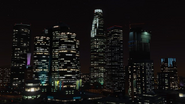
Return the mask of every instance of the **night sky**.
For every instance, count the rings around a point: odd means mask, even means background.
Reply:
[[[57,23],[58,22],[62,22],[70,26],[72,32],[76,32],[77,37],[80,41],[80,57],[81,69],[83,73],[89,72],[90,60],[90,33],[93,17],[94,9],[99,8],[103,9],[105,26],[105,29],[113,25],[118,25],[123,26],[124,34],[124,65],[127,65],[128,53],[128,37],[129,23],[144,23],[143,27],[148,30],[150,30],[152,34],[151,45],[151,59],[154,60],[154,66],[155,74],[160,71],[160,58],[170,57],[174,57],[177,61],[178,75],[185,76],[185,16],[185,4],[184,0],[48,0],[1,0],[0,3],[0,66],[10,66],[11,55],[12,33],[13,27],[15,23],[31,24],[31,32],[32,38],[37,35],[41,34],[44,28],[47,28]]]

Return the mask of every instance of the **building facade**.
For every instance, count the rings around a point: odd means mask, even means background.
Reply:
[[[154,88],[154,74],[153,65],[153,61],[149,60],[145,61],[141,60],[139,61],[135,61],[131,62],[131,59],[128,66],[127,65],[128,73],[128,86],[129,84],[128,94],[132,100],[136,100],[138,96],[137,95],[147,94],[151,92],[153,92]]]
[[[0,90],[1,88],[0,93],[9,93],[6,91],[8,91],[7,87],[9,87],[10,81],[10,72],[11,74],[10,68],[0,68]]]
[[[108,29],[107,35],[106,50],[106,63],[105,80],[106,88],[115,92],[123,92],[124,90],[124,81],[125,73],[123,65],[123,34],[122,27],[120,26],[116,26],[116,25],[109,28]]]
[[[49,67],[50,63],[50,37],[49,37],[45,34],[41,34],[43,35],[37,36],[34,38],[34,56],[33,69],[34,75],[33,73],[34,80],[36,80],[40,81],[41,85],[40,85],[42,93],[43,92],[47,92],[47,87],[49,84],[49,75],[48,77],[50,69]]]
[[[158,89],[163,90],[178,90],[178,78],[177,69],[176,62],[176,58],[161,58],[161,72],[157,73],[158,83]]]
[[[20,94],[21,90],[22,91],[24,84],[24,72],[27,64],[30,64],[30,62],[27,62],[27,53],[30,52],[30,25],[26,24],[15,24],[13,30],[13,39],[12,46],[11,63],[11,76],[12,92],[14,92]]]
[[[129,39],[129,60],[127,68],[126,66],[127,71],[128,87],[129,85],[128,92],[130,99],[134,101],[138,99],[140,97],[136,95],[141,95],[153,92],[154,88],[154,77],[153,62],[154,61],[150,60],[150,43],[151,35],[149,31],[143,30],[140,28],[132,28],[131,30],[130,28]]]
[[[91,83],[93,83],[97,82],[101,84],[102,86],[104,82],[105,63],[105,44],[106,40],[104,32],[104,28],[103,24],[104,26],[103,15],[103,11],[100,9],[95,9],[94,12],[94,16],[92,24],[91,35],[91,41],[90,46],[91,44],[91,51],[90,55],[91,55],[90,63],[91,61],[90,65],[91,81]]]
[[[33,75],[33,67],[32,67],[29,65],[28,65],[25,70],[25,79],[24,90],[22,92],[22,103],[31,104],[35,103],[38,104],[40,100],[39,100],[41,96],[40,83],[40,81],[38,80],[34,80]],[[28,55],[28,59],[31,60],[31,55]]]
[[[80,83],[80,72],[79,53],[79,40],[76,39],[76,34],[72,32],[70,32],[70,28],[66,25],[62,24],[57,24],[48,30],[49,32],[51,46],[50,47],[50,55],[51,59],[50,72],[50,76],[51,92],[55,92],[62,91],[64,95],[65,94],[74,94],[75,90],[79,89]]]
[[[90,83],[90,73],[84,73],[82,74],[81,75],[82,82],[82,86],[83,88],[86,83]]]

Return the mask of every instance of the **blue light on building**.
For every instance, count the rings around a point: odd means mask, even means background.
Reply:
[[[73,97],[73,99],[81,99],[81,97]]]

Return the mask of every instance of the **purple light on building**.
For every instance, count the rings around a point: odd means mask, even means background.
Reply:
[[[182,86],[183,88],[184,84],[183,82],[182,82],[180,82],[180,86]]]
[[[31,57],[31,53],[27,53],[27,66],[30,66]]]

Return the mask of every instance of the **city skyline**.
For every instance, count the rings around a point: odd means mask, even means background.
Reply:
[[[82,72],[85,73],[89,72],[90,62],[90,34],[91,26],[93,18],[93,13],[94,9],[99,7],[103,9],[104,13],[105,30],[109,27],[113,25],[120,25],[124,27],[123,33],[124,53],[124,65],[127,65],[128,57],[128,41],[129,23],[146,23],[142,27],[146,28],[152,32],[151,47],[151,58],[154,62],[154,72],[155,74],[160,71],[160,62],[161,58],[166,57],[172,57],[176,58],[177,62],[177,70],[179,76],[184,76],[185,72],[183,71],[184,65],[184,61],[185,53],[183,35],[183,28],[185,25],[184,15],[180,13],[183,11],[183,2],[179,1],[169,2],[164,0],[160,2],[158,1],[148,2],[144,2],[143,0],[128,2],[130,1],[118,1],[113,3],[111,0],[106,2],[102,0],[100,2],[96,1],[76,1],[71,4],[72,9],[66,10],[65,8],[69,6],[70,2],[64,2],[61,7],[59,4],[47,1],[43,2],[27,2],[19,0],[10,3],[6,2],[1,2],[1,10],[4,15],[1,17],[0,42],[0,49],[1,47],[0,56],[0,66],[10,65],[11,59],[11,55],[12,33],[13,27],[15,23],[30,24],[32,41],[34,36],[41,35],[43,29],[55,24],[59,21],[61,21],[69,25],[72,31],[76,33],[77,37],[80,41],[80,60]],[[46,6],[50,5],[51,4],[50,8],[46,9],[45,5]],[[33,49],[33,42],[32,44],[32,51]],[[30,5],[27,8],[26,5]],[[36,8],[30,8],[34,6]],[[109,7],[113,6],[114,8]]]

